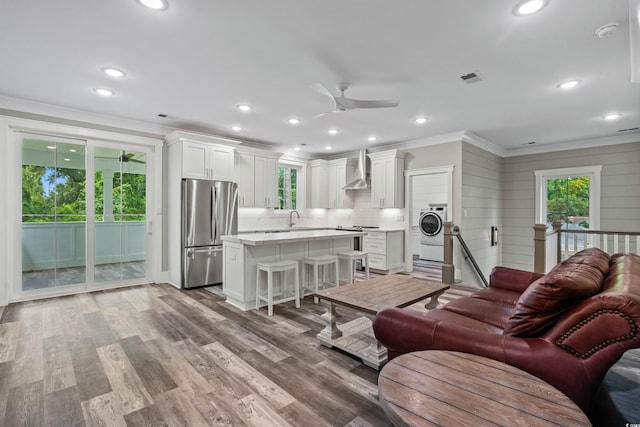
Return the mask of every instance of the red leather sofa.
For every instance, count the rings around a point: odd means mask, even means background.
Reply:
[[[375,336],[388,350],[389,360],[403,353],[430,349],[460,351],[484,356],[522,369],[544,380],[564,393],[587,413],[594,397],[609,368],[618,361],[626,350],[640,346],[640,256],[632,254],[618,254],[611,256],[599,249],[591,248],[577,253],[544,275],[502,267],[493,268],[489,287],[478,291],[470,296],[457,299],[437,309],[426,312],[393,308],[380,311],[374,319],[373,325]]]

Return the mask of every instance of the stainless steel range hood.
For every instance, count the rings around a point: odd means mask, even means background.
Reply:
[[[366,165],[367,160],[366,149],[362,149],[359,153],[356,174],[356,179],[343,187],[342,189],[347,190],[359,190],[366,189],[368,185],[367,186],[366,176],[367,172]]]

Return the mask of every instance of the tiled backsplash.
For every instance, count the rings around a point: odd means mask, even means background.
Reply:
[[[353,199],[354,209],[308,209],[300,210],[300,219],[294,216],[294,221],[297,226],[304,227],[329,227],[358,225],[371,226],[378,226],[386,228],[403,228],[405,209],[385,209],[373,208],[371,202],[371,190],[369,189],[350,191],[346,194]],[[262,230],[287,228],[289,224],[289,211],[277,211],[265,208],[240,208],[238,214],[238,227],[239,231],[248,230]]]

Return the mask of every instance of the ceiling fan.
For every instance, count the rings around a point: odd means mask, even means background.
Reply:
[[[135,163],[146,164],[146,162],[142,160],[139,160],[134,158],[135,154],[133,153],[128,153],[124,152],[119,156],[118,160],[124,163],[131,162]]]
[[[383,108],[396,107],[399,105],[399,101],[393,100],[359,100],[345,97],[344,93],[349,87],[348,83],[340,83],[337,87],[341,94],[337,97],[332,94],[326,87],[318,83],[314,83],[311,87],[314,90],[319,93],[332,99],[334,103],[334,108],[331,112],[338,112],[347,111],[355,109],[376,108]]]
[[[126,163],[130,162],[134,163],[145,164],[147,163],[143,160],[139,160],[135,158],[136,153],[128,153],[124,151],[122,151],[120,155],[117,157],[101,157],[99,156],[95,158],[97,158],[114,160],[118,160],[119,162]]]

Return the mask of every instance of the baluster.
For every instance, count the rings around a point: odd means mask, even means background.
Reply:
[[[613,237],[613,248],[612,253],[617,253],[619,250],[619,236],[620,235],[616,234]]]
[[[608,253],[608,234],[604,234],[602,235],[603,239],[603,243],[602,248],[603,251]]]
[[[630,251],[630,237],[629,235],[625,235],[625,253],[631,252]]]

